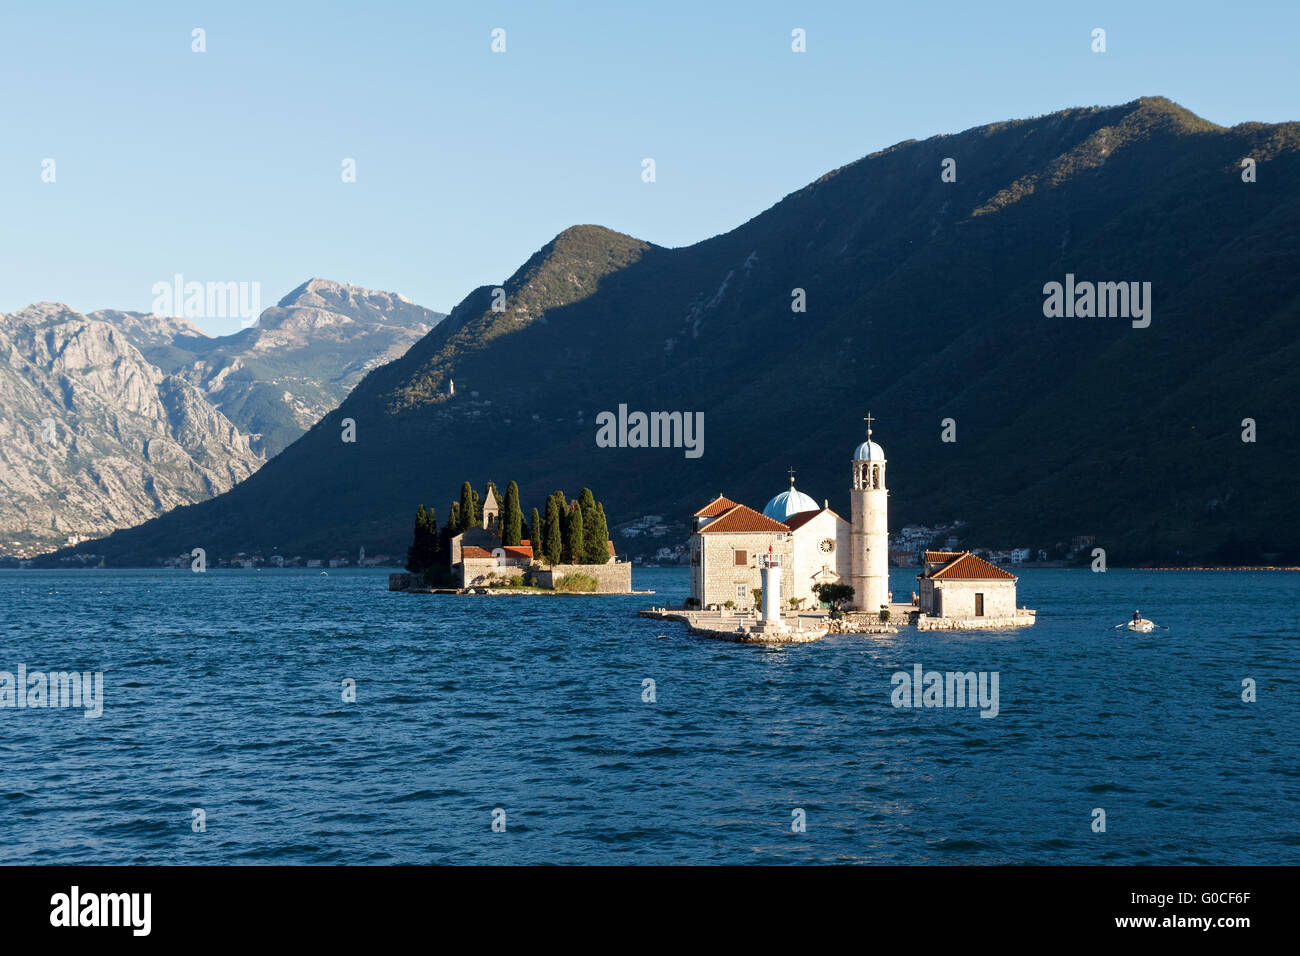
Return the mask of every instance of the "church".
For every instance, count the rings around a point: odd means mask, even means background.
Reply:
[[[781,595],[800,601],[803,608],[815,609],[819,602],[812,588],[821,583],[846,583],[854,587],[854,607],[873,612],[889,605],[886,461],[882,447],[872,439],[869,415],[867,437],[853,452],[849,520],[796,488],[792,472],[789,488],[773,497],[760,512],[720,495],[694,514],[691,541],[691,596],[702,607],[733,605],[743,607],[754,605],[753,590],[760,587],[760,567],[767,562],[781,564]]]
[[[889,589],[887,460],[881,445],[872,439],[872,416],[868,414],[866,439],[854,449],[850,462],[850,511],[848,520],[796,488],[792,470],[789,488],[773,497],[760,512],[720,494],[694,514],[690,543],[691,597],[698,607],[755,607],[754,591],[761,588],[762,567],[779,565],[782,603],[794,600],[801,609],[812,610],[820,605],[813,587],[825,583],[849,584],[854,590],[853,610],[875,614],[894,603]],[[1014,619],[1016,612],[1015,576],[967,552],[926,552],[926,564],[918,579],[918,599],[909,606],[916,617],[992,623]]]

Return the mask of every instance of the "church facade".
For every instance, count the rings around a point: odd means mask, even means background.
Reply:
[[[782,598],[799,600],[805,609],[819,606],[813,587],[823,583],[844,583],[854,587],[853,605],[856,609],[874,612],[890,603],[888,584],[888,495],[885,473],[886,460],[880,445],[872,441],[869,426],[866,441],[856,448],[851,461],[850,520],[796,489],[792,475],[789,489],[773,497],[760,512],[720,495],[695,513],[690,543],[691,597],[703,608],[732,605],[744,608],[756,606],[753,592],[761,587],[761,569],[766,563],[780,564]]]

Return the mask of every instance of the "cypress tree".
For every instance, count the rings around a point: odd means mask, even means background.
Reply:
[[[584,540],[583,517],[578,502],[573,502],[567,511],[567,519],[564,531],[564,543],[561,558],[561,563],[582,563],[584,552]]]
[[[453,502],[450,508],[448,520],[441,532],[439,537],[440,549],[450,560],[451,538],[460,533],[459,525],[460,519],[459,502]]]
[[[426,510],[422,504],[417,512],[412,546],[408,551],[408,569],[415,573],[423,573],[437,564],[440,552],[435,509]]]
[[[431,507],[427,510],[426,521],[427,537],[429,552],[429,567],[433,566],[441,560],[442,550],[435,509]]]
[[[532,509],[529,531],[529,539],[533,552],[536,557],[540,558],[543,550],[543,541],[542,537],[543,533],[539,512],[537,508]]]
[[[593,538],[593,544],[588,548],[587,563],[596,564],[602,564],[607,563],[610,557],[608,544],[609,536],[607,521],[602,504],[598,503],[592,513],[593,517],[592,523],[594,531]]]
[[[518,546],[522,539],[522,525],[523,519],[517,483],[512,480],[508,484],[500,517],[500,523],[502,542],[503,546]]]
[[[561,557],[563,542],[563,534],[560,509],[556,499],[553,495],[547,499],[544,537],[545,559],[548,564],[554,564],[559,563]]]
[[[412,544],[408,548],[407,571],[416,574],[423,573],[427,566],[424,562],[424,547],[422,539],[427,530],[427,518],[425,506],[421,504],[418,508],[414,523]]]
[[[593,559],[597,552],[597,546],[604,550],[603,542],[597,542],[595,525],[597,508],[593,493],[589,488],[584,488],[580,494],[578,502],[582,518],[583,534],[580,553],[575,559],[580,563],[599,563]]]
[[[478,510],[478,495],[467,480],[462,486],[459,504],[459,520],[456,526],[456,534],[460,533],[481,524],[481,516]]]

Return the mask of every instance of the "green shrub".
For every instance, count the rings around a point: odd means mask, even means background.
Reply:
[[[573,572],[561,576],[553,582],[555,591],[576,592],[593,592],[599,589],[599,583],[595,577],[579,572]]]
[[[852,600],[856,590],[851,586],[835,583],[822,583],[813,586],[813,590],[821,602],[830,606],[835,610],[841,609],[842,605]]]
[[[700,606],[700,600],[693,597],[687,597],[683,603],[683,607],[687,609],[698,609]]]

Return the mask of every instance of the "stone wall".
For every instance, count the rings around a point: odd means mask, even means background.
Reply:
[[[983,617],[994,618],[1014,617],[1016,612],[1016,582],[1009,580],[951,580],[931,580],[934,592],[934,603],[927,605],[924,601],[921,606],[932,614],[937,610],[942,618],[975,619],[975,597],[977,593],[984,595]]]
[[[576,573],[584,574],[596,579],[599,584],[598,593],[628,593],[632,590],[631,583],[631,564],[627,562],[600,564],[559,564],[534,571],[538,586],[544,588],[553,588],[555,580],[567,574]]]
[[[892,614],[889,622],[882,622],[878,613],[850,611],[844,613],[841,617],[829,620],[828,625],[832,633],[848,634],[897,633],[899,623],[906,625],[908,621],[906,616]]]
[[[791,535],[787,532],[699,533],[693,536],[692,549],[698,540],[703,546],[702,567],[692,567],[692,596],[701,601],[703,607],[733,601],[739,609],[753,606],[752,589],[762,588],[758,557],[767,554],[770,545],[782,559],[783,569],[781,584],[783,604],[788,604],[784,597],[794,593],[793,565],[790,559]],[[735,553],[738,549],[746,552],[746,565],[735,565]],[[702,594],[697,590],[702,585]]]
[[[999,617],[961,618],[936,618],[923,614],[919,615],[916,621],[917,628],[922,631],[939,630],[964,630],[1030,626],[1036,623],[1036,611],[1018,608],[1013,614]]]
[[[496,558],[466,558],[461,563],[461,586],[466,588],[485,586],[494,576],[509,577],[516,574],[524,574],[522,570],[501,566]]]

